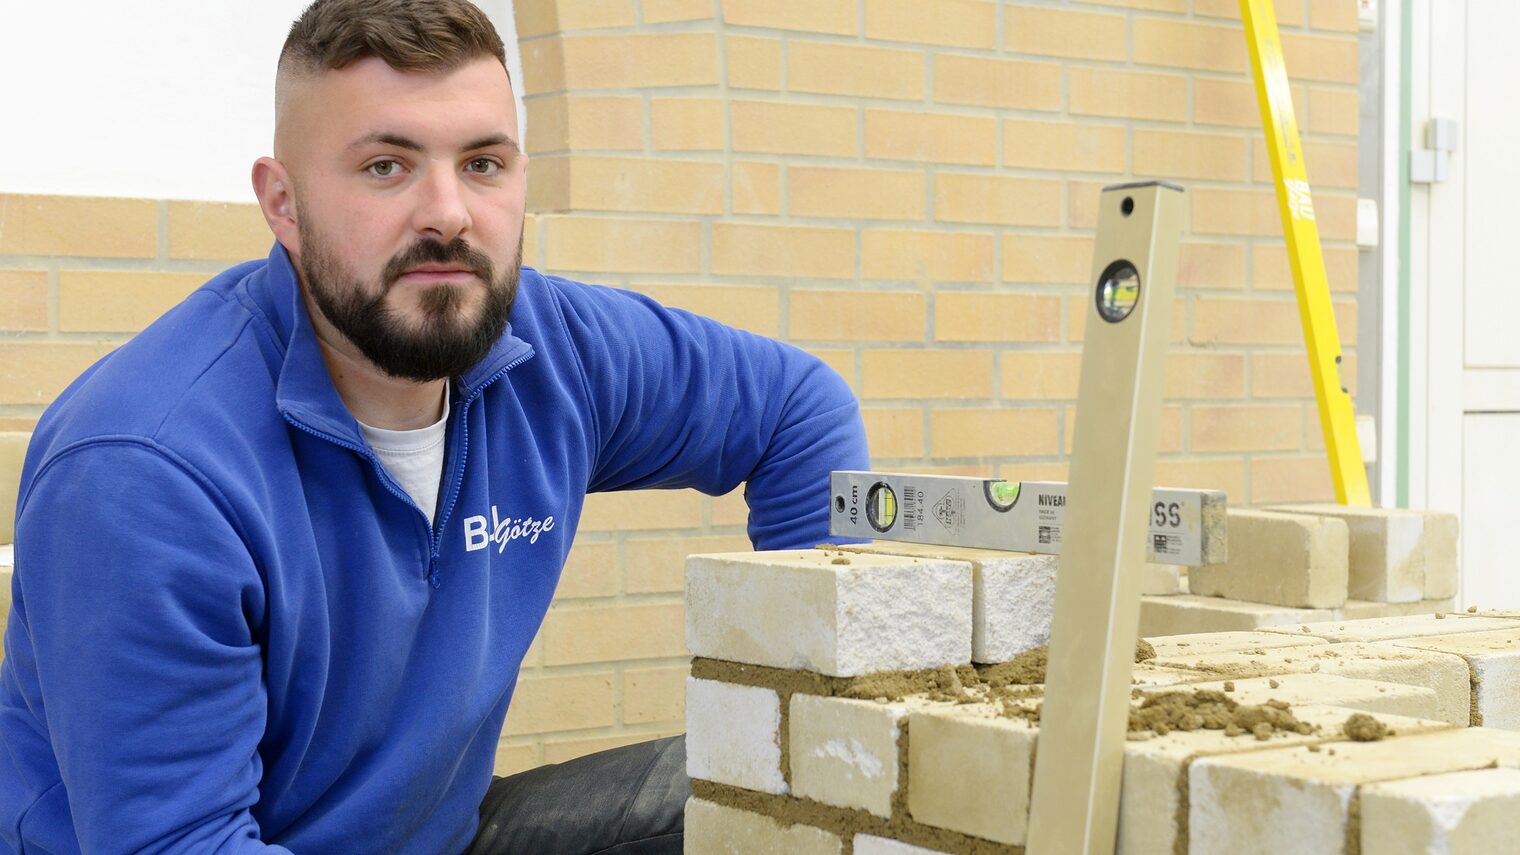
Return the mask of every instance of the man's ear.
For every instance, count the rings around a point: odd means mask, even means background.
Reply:
[[[252,171],[252,184],[263,214],[276,239],[292,254],[300,253],[300,241],[296,217],[295,202],[288,170],[280,161],[269,157],[261,157],[254,163]]]

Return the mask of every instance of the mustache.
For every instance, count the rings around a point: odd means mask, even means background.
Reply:
[[[494,281],[493,265],[488,257],[472,247],[461,238],[457,237],[447,244],[431,239],[421,239],[389,261],[382,274],[382,280],[388,288],[409,270],[423,264],[456,264],[468,270],[484,282],[489,283]]]

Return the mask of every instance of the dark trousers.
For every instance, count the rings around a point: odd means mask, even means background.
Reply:
[[[683,847],[684,803],[691,793],[683,735],[618,748],[494,780],[480,808],[481,822],[478,834],[463,855],[540,855],[680,855]]]

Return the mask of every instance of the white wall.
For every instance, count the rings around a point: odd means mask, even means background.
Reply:
[[[0,2],[0,193],[84,195],[253,202],[249,174],[254,159],[272,152],[273,80],[278,53],[290,25],[310,0],[151,0],[54,0],[54,2]],[[507,48],[513,82],[522,80],[510,0],[477,0],[494,21]]]

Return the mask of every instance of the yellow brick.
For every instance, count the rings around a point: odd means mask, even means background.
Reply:
[[[1313,399],[1315,394],[1307,356],[1303,353],[1254,353],[1252,357],[1252,396],[1259,399],[1282,398]],[[1353,396],[1357,390],[1357,360],[1355,354],[1344,354],[1340,376]]]
[[[522,264],[532,267],[539,267],[540,215],[529,213],[524,216],[522,243]]]
[[[1088,2],[1100,5],[1157,11],[1186,12],[1188,0],[1088,0]]]
[[[1321,87],[1314,87],[1309,90],[1307,130],[1314,133],[1356,136],[1359,131],[1359,95],[1356,89],[1332,89]]]
[[[1283,344],[1300,345],[1302,341],[1300,323],[1296,303],[1290,299],[1272,300],[1198,297],[1193,308],[1193,327],[1189,340],[1198,345],[1221,344]]]
[[[673,732],[656,731],[645,733],[639,733],[590,738],[546,741],[543,745],[545,763],[562,763],[587,755],[676,734]]]
[[[59,329],[65,332],[134,332],[140,330],[178,303],[188,294],[205,283],[207,277],[201,274],[181,274],[175,273],[63,270],[59,277]]]
[[[527,677],[520,679],[509,706],[503,733],[509,736],[610,726],[615,722],[613,703],[613,675],[611,671],[559,676]]]
[[[1003,166],[1087,172],[1124,172],[1126,167],[1126,130],[1121,126],[1082,123],[1005,120],[1003,124]]]
[[[596,493],[587,496],[579,528],[588,531],[609,531],[697,527],[702,524],[701,495],[691,490],[650,490]]]
[[[1250,463],[1250,493],[1248,499],[1251,504],[1334,501],[1334,494],[1328,462],[1323,454],[1318,456],[1254,458]]]
[[[1253,251],[1252,260],[1252,288],[1258,290],[1291,290],[1294,286],[1286,248],[1282,245],[1263,244],[1258,242]],[[1359,251],[1351,247],[1327,247],[1322,250],[1328,284],[1332,292],[1353,294],[1358,291]]]
[[[1193,0],[1193,13],[1197,16],[1223,18],[1240,21],[1240,11],[1239,0]],[[1280,26],[1298,26],[1304,23],[1302,3],[1293,0],[1289,2],[1275,4],[1275,15]],[[1239,37],[1244,38],[1243,34]]]
[[[1333,187],[1356,188],[1358,181],[1358,150],[1355,142],[1335,142],[1303,141],[1302,146],[1305,169],[1311,187]],[[1268,154],[1264,141],[1258,139],[1252,141],[1252,179],[1257,182],[1271,184],[1274,179]]]
[[[670,593],[682,592],[684,585],[684,568],[687,555],[699,554],[750,551],[751,547],[747,537],[740,535],[650,538],[628,538],[623,545],[627,593],[633,594]]]
[[[1228,458],[1186,459],[1161,458],[1156,461],[1155,480],[1157,485],[1181,488],[1223,490],[1227,495],[1227,501],[1233,504],[1241,502],[1245,495],[1245,468],[1243,460]]]
[[[925,96],[925,55],[920,51],[845,45],[793,40],[788,46],[787,64],[789,89],[794,91],[876,98],[919,100]]]
[[[772,163],[735,161],[730,164],[732,205],[735,214],[778,214],[780,210],[780,166]]]
[[[981,350],[871,349],[861,353],[862,372],[861,397],[869,399],[922,398],[946,399],[963,398],[991,398],[993,390],[993,358],[990,351]]]
[[[1000,356],[1001,395],[1004,400],[1034,399],[1039,400],[1052,399],[1075,400],[1079,385],[1081,354],[1076,352],[1031,351],[1008,351]]]
[[[533,154],[582,150],[638,150],[643,148],[642,128],[644,123],[642,99],[633,97],[565,96],[536,96],[526,101],[529,130],[526,139],[528,151]]]
[[[1005,235],[1003,239],[1003,254],[1002,277],[1005,283],[1068,283],[1085,282],[1091,272],[1093,261],[1094,242],[1091,238],[1026,235]]]
[[[725,324],[770,337],[777,337],[780,333],[780,296],[777,288],[768,286],[710,285],[653,285],[635,284],[632,288],[650,296],[665,305],[682,309],[717,320]]]
[[[1104,70],[1074,67],[1069,70],[1070,88],[1070,111],[1075,114],[1183,122],[1187,116],[1187,78],[1178,75]]]
[[[722,0],[722,11],[726,24],[843,35],[857,35],[859,31],[858,10],[856,0]]]
[[[779,39],[744,36],[729,34],[725,36],[727,54],[727,84],[733,88],[779,90],[781,78],[781,43]]]
[[[1191,418],[1191,449],[1196,452],[1237,451],[1294,450],[1302,448],[1302,429],[1301,410],[1299,406],[1203,406],[1192,407]]]
[[[924,341],[926,326],[926,296],[920,292],[827,291],[807,289],[791,289],[790,297],[788,341]]]
[[[1241,354],[1173,353],[1167,357],[1165,396],[1169,399],[1210,399],[1243,397],[1245,390],[1245,356]]]
[[[572,36],[558,39],[563,57],[564,89],[617,89],[714,85],[719,84],[716,36],[711,33],[670,33],[652,35],[595,36]],[[527,74],[527,50],[523,57]]]
[[[685,656],[683,605],[677,602],[668,604],[599,606],[575,608],[554,608],[549,611],[542,629],[546,665],[554,665]]]
[[[1073,342],[1082,342],[1085,336],[1085,329],[1092,303],[1092,298],[1084,292],[1083,296],[1070,297],[1068,309],[1069,326],[1068,331],[1068,339]],[[1184,298],[1174,299],[1170,326],[1169,343],[1180,344],[1187,339],[1185,322],[1186,314],[1186,307]]]
[[[990,50],[996,47],[997,6],[978,0],[938,0],[930,5],[917,0],[865,0],[865,34],[867,38]]]
[[[941,103],[1033,110],[1056,110],[1060,108],[1061,94],[1061,65],[1053,63],[971,57],[941,54],[934,56],[934,101]]]
[[[1178,267],[1178,285],[1185,288],[1236,289],[1243,288],[1245,283],[1244,248],[1238,244],[1220,244],[1185,242],[1180,245]]]
[[[538,747],[534,745],[513,745],[502,741],[498,746],[493,767],[493,775],[505,777],[530,770],[540,765],[538,758]]]
[[[672,667],[628,669],[623,674],[624,684],[622,710],[622,721],[627,724],[638,724],[660,722],[684,722],[685,684],[690,671],[689,665]]]
[[[1191,69],[1242,73],[1248,70],[1247,45],[1241,28],[1162,19],[1137,17],[1134,21],[1134,61],[1138,63]]]
[[[632,26],[634,22],[633,5],[629,0],[534,0],[514,4],[513,9],[518,37],[523,39],[571,30],[592,29]]]
[[[529,205],[536,212],[576,211],[637,211],[702,214],[723,213],[724,167],[721,163],[586,156],[558,156],[535,160],[533,169],[539,174],[529,181]]]
[[[1211,78],[1199,76],[1194,78],[1193,109],[1194,121],[1201,124],[1211,124],[1254,129],[1261,128],[1261,114],[1253,84],[1247,80]],[[1302,128],[1306,114],[1304,107],[1308,90],[1300,85],[1290,85],[1291,99],[1295,108],[1296,120]]]
[[[12,431],[35,432],[39,416],[0,416],[0,431]]]
[[[540,219],[545,238],[545,266],[555,270],[572,271],[630,273],[694,273],[700,271],[702,231],[700,223],[673,221],[643,221],[581,216],[546,216]]]
[[[1068,225],[1074,228],[1085,229],[1096,229],[1101,198],[1106,182],[1071,180],[1067,182],[1068,216]]]
[[[883,229],[869,229],[862,232],[862,278],[887,280],[985,282],[990,281],[993,275],[994,241],[992,235]]]
[[[816,105],[786,104],[750,101],[731,101],[729,107],[734,151],[746,152],[854,157],[857,152],[856,110],[852,108]]]
[[[1181,406],[1164,406],[1161,411],[1158,429],[1158,453],[1168,453],[1181,451],[1183,443],[1183,411]],[[1063,424],[1063,453],[1068,453],[1073,448],[1076,422],[1077,407],[1073,404],[1063,408],[1065,416]]]
[[[853,278],[855,265],[854,231],[847,229],[810,228],[729,223],[715,223],[712,228],[712,271],[720,275],[739,275],[838,278]]]
[[[924,453],[923,411],[919,408],[867,408],[861,409],[873,459],[920,458]]]
[[[258,205],[172,201],[168,205],[168,253],[170,258],[179,259],[238,261],[266,257],[270,252],[274,239]]]
[[[521,88],[525,98],[548,93],[562,92],[566,87],[565,52],[562,38],[558,37],[526,40],[520,44],[523,73]]]
[[[804,348],[812,355],[818,358],[848,382],[853,389],[857,386],[855,366],[856,352],[852,350],[844,350],[814,347]],[[745,518],[741,517],[738,522],[743,523]],[[714,525],[719,524],[715,518]]]
[[[1004,48],[1009,51],[1077,58],[1116,61],[1124,61],[1127,54],[1127,19],[1123,15],[1071,11],[1038,7],[1009,5],[1004,8]]]
[[[610,541],[591,542],[577,538],[568,556],[555,595],[556,599],[566,599],[615,596],[619,590],[619,579],[617,563],[617,545]]]
[[[0,270],[0,329],[15,331],[29,330],[34,331],[46,330],[49,326],[48,309],[48,275],[46,270]]]
[[[1269,189],[1247,191],[1209,188],[1192,188],[1189,194],[1192,198],[1192,232],[1196,235],[1254,235],[1282,239],[1281,220],[1275,193]],[[1355,238],[1355,196],[1333,195],[1327,192],[1311,191],[1314,213],[1322,240],[1349,241]]]
[[[1136,129],[1134,139],[1134,174],[1160,178],[1208,179],[1239,181],[1246,177],[1246,139],[1242,136],[1144,129]]]
[[[0,255],[32,255],[117,258],[151,258],[157,255],[157,203],[150,200],[0,194]]]
[[[50,403],[63,389],[88,367],[115,347],[115,343],[97,342],[87,343],[65,342],[0,342],[0,404],[18,404],[33,405]]]
[[[936,409],[930,412],[930,455],[936,458],[1006,456],[1052,454],[1057,452],[1060,437],[1059,412],[1056,408],[997,407],[993,408],[968,408]]]
[[[647,24],[667,23],[700,20],[712,20],[714,11],[711,0],[641,0],[642,23]]]
[[[1359,82],[1360,69],[1358,43],[1355,38],[1343,36],[1330,37],[1283,33],[1282,38],[1283,60],[1291,79],[1354,84]]]
[[[721,150],[725,147],[724,134],[725,117],[722,100],[714,99],[676,98],[656,98],[651,101],[651,124],[653,145],[656,149],[685,151],[696,150]]]
[[[795,166],[788,169],[789,213],[794,216],[857,219],[922,220],[925,215],[925,174],[921,171]]]
[[[996,123],[993,118],[916,112],[867,109],[865,113],[865,157],[871,158],[989,166],[997,164]]]
[[[1039,295],[981,292],[940,291],[936,296],[935,341],[1056,342],[1060,337],[1060,298],[1053,295]]]
[[[1358,33],[1360,28],[1357,10],[1357,3],[1350,0],[1310,0],[1309,11],[1310,25],[1316,29],[1347,33]]]
[[[934,179],[934,219],[941,222],[978,223],[1001,225],[1048,226],[1060,225],[1060,181],[1018,178],[980,174],[939,172]]]

